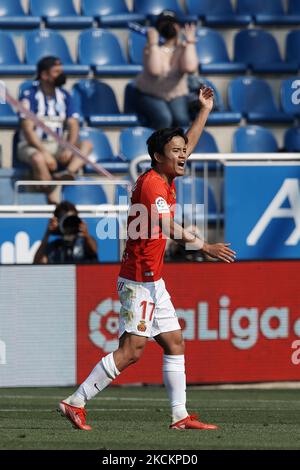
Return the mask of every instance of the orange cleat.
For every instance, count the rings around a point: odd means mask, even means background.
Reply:
[[[61,401],[59,405],[60,410],[62,415],[64,416],[71,421],[74,426],[75,427],[79,429],[88,431],[92,429],[91,426],[87,425],[86,422],[86,412],[85,408],[81,408],[70,405],[67,403],[63,401]]]
[[[188,429],[215,430],[219,429],[218,426],[212,424],[208,424],[198,421],[198,417],[195,413],[177,422],[170,425],[169,428],[172,429],[183,430]]]

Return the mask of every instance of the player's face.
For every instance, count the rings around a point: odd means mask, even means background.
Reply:
[[[167,176],[175,178],[177,176],[183,176],[185,171],[185,165],[187,157],[187,147],[185,142],[183,138],[179,136],[175,136],[165,145],[164,150],[164,155],[161,161],[161,169]]]

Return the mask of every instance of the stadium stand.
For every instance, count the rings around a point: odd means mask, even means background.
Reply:
[[[119,172],[122,173],[126,173],[128,169],[128,164],[114,156],[110,143],[107,136],[102,130],[93,128],[84,127],[80,131],[80,140],[89,140],[93,145],[93,150],[89,157],[90,160],[96,163],[100,163],[102,167],[103,167],[110,172],[115,173]],[[95,173],[95,170],[89,165],[85,165],[85,173]]]
[[[294,17],[298,17],[298,24],[300,21],[300,5],[299,0],[288,0],[288,7],[287,12],[289,15],[293,15]]]
[[[197,15],[189,15],[185,14],[183,9],[179,4],[178,0],[134,0],[134,11],[138,13],[143,14],[153,23],[155,22],[158,15],[164,10],[170,10],[175,11],[178,16],[181,22],[197,22]]]
[[[17,127],[19,120],[17,115],[10,105],[11,104],[5,103],[0,103],[0,126],[5,128],[6,127],[13,128]]]
[[[27,29],[38,28],[42,19],[38,16],[27,15],[24,11],[23,7],[20,0],[0,0],[0,28],[3,29]]]
[[[110,86],[95,79],[91,80],[85,79],[87,80],[81,80],[73,86],[73,95],[75,103],[75,108],[82,117],[87,121],[90,126],[99,126],[103,125],[108,126],[128,126],[137,124],[137,116],[133,114],[122,114],[119,109],[114,92]]]
[[[42,17],[46,22],[47,27],[55,29],[77,29],[91,27],[93,23],[93,16],[79,16],[74,7],[73,0],[30,0],[30,4],[29,8],[32,15]]]
[[[284,140],[284,149],[288,152],[299,152],[300,150],[300,128],[298,127],[288,129],[285,133]]]
[[[242,73],[246,71],[246,64],[241,60],[237,60],[235,63],[230,61],[223,38],[218,32],[206,28],[202,28],[197,31],[197,41],[196,46],[200,67],[200,71],[205,74],[234,73]]]
[[[270,86],[266,81],[252,77],[240,77],[231,81],[228,88],[228,100],[230,109],[234,111],[241,112],[248,122],[253,123],[263,122],[282,123],[292,122],[293,118],[280,110],[277,106]]]
[[[129,11],[125,0],[101,0],[100,2],[97,0],[82,0],[81,5],[82,13],[85,15],[94,17],[99,23],[100,27],[127,27],[127,22],[132,21],[141,23],[145,23],[145,15]]]
[[[277,43],[274,37],[269,32],[258,29],[242,30],[236,34],[234,42],[234,57],[235,61],[244,63],[255,72],[260,73],[293,73],[297,72],[298,67],[295,62],[284,62],[281,57]]]
[[[78,186],[64,186],[62,191],[62,195],[63,199],[71,202],[76,205],[95,204],[107,204],[107,197],[105,192],[100,185],[82,185]],[[77,178],[78,181],[91,181],[90,178],[79,177],[81,178]]]
[[[298,23],[297,17],[292,14],[285,14],[284,7],[282,0],[237,0],[237,11],[241,14],[247,14],[251,15],[255,23],[259,25],[289,25]]]
[[[0,75],[8,78],[8,88],[15,97],[17,89],[31,85],[32,80],[23,81],[26,77],[34,79],[36,62],[42,57],[51,54],[60,56],[68,75],[67,90],[72,88],[77,108],[81,114],[81,124],[91,126],[80,131],[83,136],[88,134],[94,145],[93,158],[111,172],[128,173],[128,163],[136,153],[131,148],[138,145],[134,136],[142,123],[138,119],[134,108],[135,100],[134,82],[129,79],[141,70],[143,50],[147,38],[127,28],[128,21],[151,22],[165,8],[176,10],[182,21],[198,18],[202,24],[217,29],[199,28],[197,36],[197,50],[199,55],[201,80],[214,88],[216,105],[208,120],[211,133],[204,133],[195,151],[209,153],[218,150],[227,152],[234,148],[232,136],[240,123],[269,123],[276,139],[282,142],[285,126],[298,118],[297,104],[291,103],[290,94],[298,91],[290,88],[300,67],[300,30],[291,31],[292,24],[300,23],[300,1],[270,1],[190,0],[114,0],[67,0],[63,2],[56,0],[0,0],[0,28],[8,30],[0,32]],[[18,124],[18,116],[9,105],[0,105],[0,133],[2,127],[6,143]],[[266,134],[261,131],[255,132],[259,148],[264,149],[266,144]],[[268,83],[258,80],[255,74],[268,74]],[[7,145],[3,143],[5,165],[8,166]],[[12,165],[19,171],[25,171],[14,158]],[[283,28],[271,29],[271,35],[268,26],[280,24]],[[285,45],[285,60],[279,55]],[[92,174],[92,169],[86,166],[85,173]],[[76,82],[82,74],[87,79]],[[105,83],[94,78],[105,77]],[[261,25],[261,29],[253,28],[253,24]],[[96,24],[105,29],[95,29]],[[95,127],[105,129],[105,134]],[[241,78],[234,78],[238,72]],[[282,111],[277,104],[280,100]]]
[[[300,78],[298,77],[288,79],[284,80],[281,84],[281,102],[282,108],[285,113],[290,115],[294,117],[300,117],[300,105],[299,107],[300,99],[299,92],[300,82]]]
[[[0,75],[32,75],[35,71],[35,66],[22,63],[19,57],[17,52],[16,47],[12,38],[7,32],[0,31]]]
[[[296,65],[296,71],[299,71],[300,63],[300,30],[294,30],[289,32],[286,38],[285,54],[287,62],[290,63],[295,63]],[[300,22],[300,15],[299,17],[299,24]]]
[[[78,48],[78,59],[80,64],[87,65],[93,68],[97,76],[109,75],[114,76],[135,75],[142,70],[142,66],[138,65],[128,64],[120,43],[117,37],[112,33],[106,30],[100,29],[93,29],[82,32],[79,37]]]
[[[185,176],[175,180],[176,190],[176,203],[183,207],[184,204],[189,205],[196,204],[200,205],[204,204],[205,192],[205,188],[204,179],[200,177],[195,177],[195,181],[193,183],[193,178],[189,176]],[[210,185],[208,183],[208,222],[215,222],[219,216],[218,214],[216,201],[214,193]],[[196,217],[196,220],[203,218],[203,213],[201,207],[195,209],[194,207],[195,212],[194,217]],[[189,210],[187,215],[191,216],[191,212]],[[177,217],[180,217],[180,214],[177,214]]]
[[[146,142],[147,140],[153,132],[153,130],[149,128],[143,127],[138,126],[138,127],[123,129],[120,134],[119,141],[119,154],[121,158],[128,162],[141,155],[147,155],[148,153]]]
[[[247,14],[236,14],[234,10],[230,0],[186,0],[186,4],[187,10],[189,14],[195,15],[203,21],[205,25],[212,26],[229,27],[247,25],[251,22],[251,16]]]
[[[39,30],[28,32],[25,37],[25,53],[26,63],[34,65],[43,57],[52,55],[60,58],[64,66],[64,70],[66,74],[79,75],[87,75],[90,69],[89,66],[80,64],[75,64],[72,59],[71,55],[64,37],[58,32],[47,29]]]
[[[126,186],[123,186],[119,184],[115,186],[114,200],[114,204],[117,205],[121,203],[124,204],[124,203],[127,204],[128,202],[128,192]]]
[[[267,129],[260,126],[248,126],[246,127],[242,127],[236,130],[234,134],[233,139],[232,151],[235,153],[258,153],[262,152],[271,153],[276,153],[278,150],[278,145],[276,140],[271,131]]]
[[[219,153],[219,150],[216,142],[212,134],[205,130],[204,130],[195,148],[194,153]]]
[[[143,63],[143,51],[147,41],[146,37],[134,31],[130,31],[128,38],[128,49],[129,59],[132,64],[142,65]]]

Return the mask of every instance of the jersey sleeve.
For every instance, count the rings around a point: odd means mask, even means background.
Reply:
[[[168,197],[167,189],[164,184],[159,181],[151,180],[144,184],[141,193],[141,203],[145,205],[148,211],[153,211],[161,217],[165,214],[171,214],[170,209],[167,201]]]

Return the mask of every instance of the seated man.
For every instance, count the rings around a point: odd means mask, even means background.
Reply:
[[[83,156],[88,156],[92,149],[92,144],[88,141],[79,141],[79,129],[78,116],[75,112],[72,99],[69,93],[62,87],[66,81],[61,62],[58,58],[50,56],[40,60],[37,66],[37,82],[33,82],[32,86],[23,92],[21,98],[22,104],[32,112],[58,135],[79,148]],[[50,180],[74,179],[74,176],[85,163],[83,159],[73,154],[70,150],[61,148],[52,136],[48,135],[32,121],[21,114],[21,125],[20,140],[18,144],[17,153],[19,160],[28,164],[32,167],[34,179],[41,181]],[[48,194],[48,203],[57,203],[53,186],[44,189]],[[57,172],[58,165],[65,170]]]

